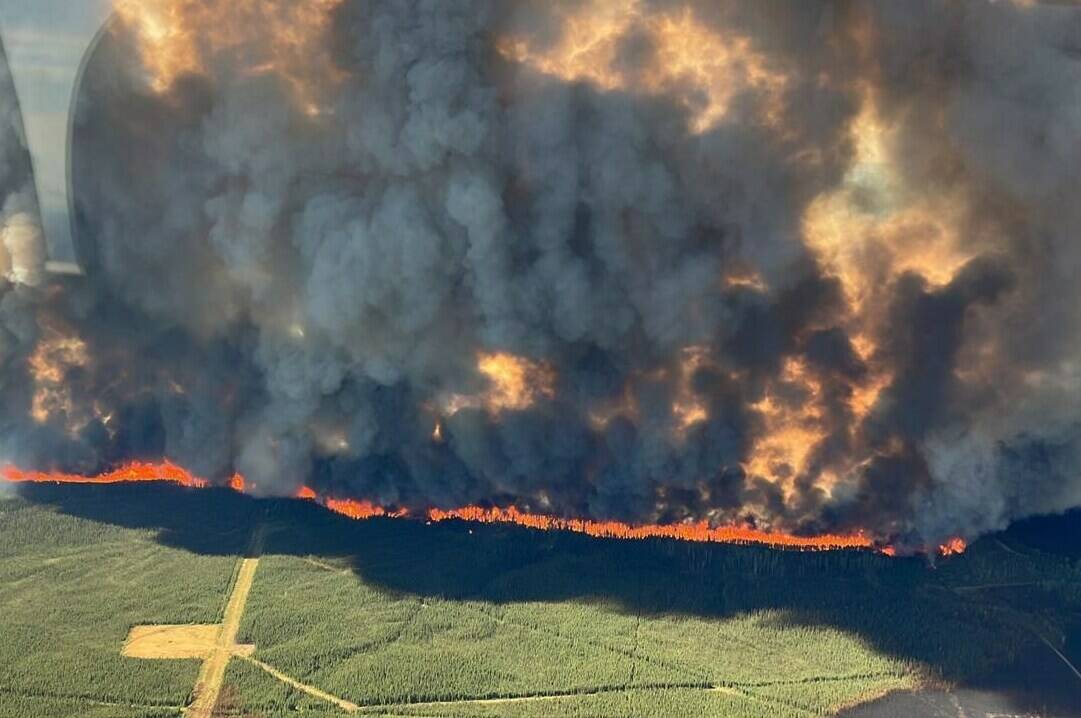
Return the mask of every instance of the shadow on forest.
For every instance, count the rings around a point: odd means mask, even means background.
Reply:
[[[1004,534],[977,542],[967,553],[934,567],[924,558],[893,559],[862,551],[803,553],[752,547],[692,544],[664,540],[630,541],[599,539],[563,532],[541,532],[515,526],[381,519],[355,521],[329,512],[310,501],[261,500],[219,489],[195,491],[167,484],[101,486],[33,485],[21,487],[20,494],[29,501],[53,506],[64,513],[124,527],[155,530],[160,543],[202,554],[243,556],[255,525],[266,525],[263,554],[334,557],[346,560],[364,581],[396,592],[498,602],[599,599],[628,611],[722,617],[763,610],[776,610],[777,621],[797,625],[828,625],[853,633],[881,653],[924,664],[948,680],[960,680],[979,691],[990,691],[1019,712],[1055,710],[1055,715],[1081,715],[1081,681],[1037,636],[1049,637],[1076,664],[1081,662],[1081,588],[1076,539],[1081,532],[1081,514],[1024,524]]]

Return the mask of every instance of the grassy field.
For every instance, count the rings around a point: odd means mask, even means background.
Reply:
[[[265,529],[261,555],[236,642],[254,644],[254,654],[230,660],[216,714],[235,718],[283,718],[294,715],[493,716],[824,716],[895,689],[995,675],[1020,657],[1058,645],[1081,609],[1081,565],[1075,557],[1000,536],[979,542],[963,556],[931,566],[921,559],[896,560],[865,553],[796,554],[753,548],[602,540],[502,526],[432,525],[396,520],[349,521],[304,502],[254,500],[227,492],[122,487],[34,487],[25,499],[0,503],[0,716],[175,717],[190,698],[200,663],[196,660],[147,661],[119,657],[120,646],[133,624],[219,622],[237,563],[257,525]]]

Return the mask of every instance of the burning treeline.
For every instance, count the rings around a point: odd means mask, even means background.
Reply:
[[[1080,164],[1081,15],[1072,8],[1008,2],[719,2],[715,0],[466,1],[316,0],[117,0],[117,19],[87,65],[75,117],[72,168],[84,278],[45,277],[17,116],[3,115],[0,232],[1,462],[29,470],[95,476],[135,462],[168,459],[192,474],[264,494],[317,496],[328,505],[435,518],[445,515],[682,538],[709,531],[855,539],[867,546],[951,546],[1025,515],[1079,506],[1078,288],[1080,204],[1073,200]]]
[[[695,523],[631,525],[623,522],[585,519],[568,519],[524,512],[512,506],[506,508],[471,506],[447,510],[431,508],[418,515],[404,508],[390,509],[364,500],[321,497],[312,487],[302,486],[292,495],[295,499],[319,502],[329,510],[357,520],[377,518],[417,518],[432,522],[455,520],[477,523],[508,523],[541,530],[571,531],[596,537],[636,540],[660,538],[703,543],[728,543],[765,546],[804,551],[864,550],[873,549],[890,556],[896,555],[896,547],[879,544],[863,533],[798,536],[777,531],[766,531],[744,526],[712,526],[703,520]],[[16,485],[38,483],[99,485],[141,483],[171,483],[193,489],[206,489],[211,483],[169,462],[156,463],[133,462],[96,477],[52,472],[26,472],[10,467],[0,469],[0,479]],[[968,545],[959,536],[937,547],[937,554],[947,556],[963,552]],[[242,493],[248,492],[248,482],[236,473],[227,483],[230,489]],[[920,547],[929,552],[932,547]]]

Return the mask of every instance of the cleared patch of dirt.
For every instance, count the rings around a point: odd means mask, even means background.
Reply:
[[[140,625],[132,628],[122,648],[122,655],[133,658],[148,659],[206,659],[214,649],[221,629],[221,624],[198,624],[196,625]]]

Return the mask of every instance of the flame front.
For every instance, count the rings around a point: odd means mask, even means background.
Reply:
[[[193,488],[205,488],[209,486],[209,482],[170,462],[157,463],[133,462],[125,464],[114,470],[94,476],[84,476],[73,474],[55,472],[23,471],[10,466],[0,468],[0,475],[4,480],[14,483],[104,484],[112,484],[154,482],[166,482]]]
[[[541,530],[559,530],[586,534],[593,537],[635,540],[662,538],[693,542],[744,544],[813,551],[876,548],[875,541],[861,533],[845,534],[825,534],[814,536],[800,536],[779,532],[765,531],[748,527],[730,526],[712,527],[706,522],[698,522],[662,525],[634,525],[616,521],[600,521],[585,519],[568,519],[521,511],[514,507],[502,508],[467,507],[454,510],[430,509],[426,516],[431,521],[458,520],[481,523],[502,523],[515,524]]]
[[[358,520],[377,518],[420,518],[435,523],[452,520],[488,524],[512,524],[545,531],[567,531],[599,538],[638,540],[661,538],[687,542],[755,545],[803,551],[872,550],[891,556],[897,553],[893,547],[883,545],[863,532],[804,536],[743,526],[713,526],[704,521],[669,524],[631,524],[617,521],[565,518],[524,511],[512,506],[506,508],[471,506],[454,509],[433,508],[416,515],[404,508],[388,508],[366,500],[321,496],[309,486],[301,486],[292,496],[297,499],[318,502],[333,512]],[[0,468],[0,478],[12,483],[44,483],[97,485],[131,483],[164,482],[197,489],[209,488],[211,483],[166,460],[160,463],[132,462],[106,473],[90,476],[61,473],[23,471],[11,466]],[[939,547],[938,553],[943,556],[960,555],[968,546],[962,538],[953,538]],[[251,489],[243,477],[236,473],[226,484],[233,490],[243,493]]]

